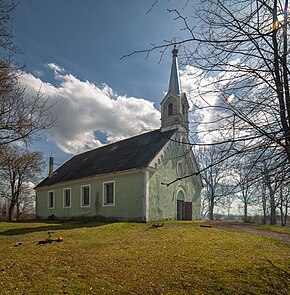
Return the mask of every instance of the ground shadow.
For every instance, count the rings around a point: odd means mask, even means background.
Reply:
[[[260,278],[269,289],[269,294],[289,294],[290,280],[290,274],[286,264],[283,268],[283,265],[275,265],[270,259],[266,259],[264,263],[265,267],[265,270],[268,266],[270,268],[269,271],[263,271],[261,274]],[[275,273],[276,280],[273,280],[273,273]]]
[[[19,235],[27,234],[37,232],[46,232],[50,231],[51,232],[61,230],[66,230],[78,228],[93,227],[98,227],[114,223],[115,222],[89,222],[87,223],[75,221],[73,222],[69,221],[71,222],[35,222],[40,224],[38,225],[40,226],[31,227],[27,227],[8,229],[0,232],[0,235],[8,236]],[[21,223],[16,223],[19,224],[21,227]]]

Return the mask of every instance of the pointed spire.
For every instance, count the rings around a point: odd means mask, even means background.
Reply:
[[[178,68],[177,56],[178,50],[176,47],[176,45],[174,45],[174,49],[172,51],[173,56],[171,71],[169,86],[169,91],[174,94],[179,95],[180,93],[180,92],[179,73]]]

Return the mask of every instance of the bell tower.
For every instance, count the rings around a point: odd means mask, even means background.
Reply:
[[[170,78],[169,83],[169,88],[167,93],[161,102],[161,131],[165,131],[173,129],[178,129],[178,131],[184,133],[188,133],[189,128],[188,125],[188,112],[189,106],[187,98],[185,93],[180,93],[180,84],[178,68],[178,63],[177,58],[178,50],[174,44],[174,48],[172,51],[172,62]]]

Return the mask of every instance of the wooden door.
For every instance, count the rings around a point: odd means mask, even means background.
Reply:
[[[185,209],[184,220],[192,220],[192,202],[185,202],[184,207],[185,205]]]
[[[177,201],[177,220],[184,220],[184,201],[178,200]]]

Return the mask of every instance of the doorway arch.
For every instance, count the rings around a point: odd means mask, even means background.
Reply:
[[[183,188],[179,188],[177,191],[176,196],[176,219],[179,220],[192,220],[192,201],[187,201],[188,197],[187,199],[186,194]]]
[[[185,193],[183,189],[181,188],[177,191],[176,198],[176,219],[179,220],[184,220],[185,214]]]

